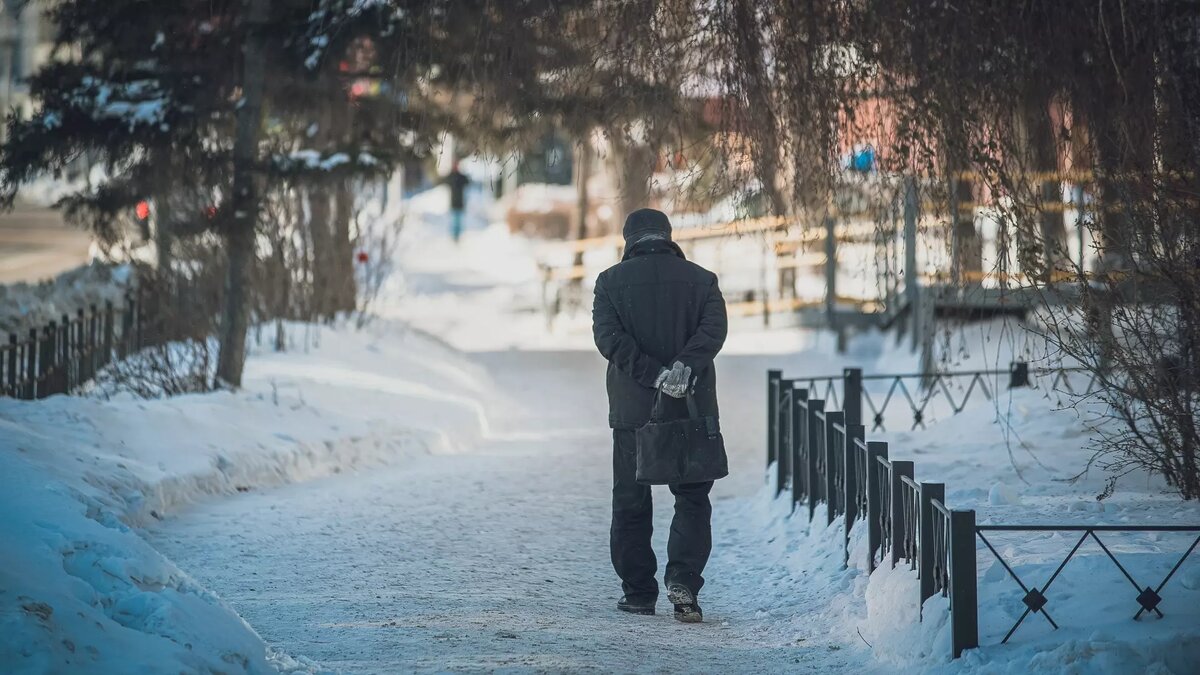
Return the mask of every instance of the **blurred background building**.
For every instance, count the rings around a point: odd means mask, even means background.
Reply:
[[[27,80],[37,67],[47,59],[50,53],[53,27],[43,17],[46,2],[39,0],[4,0],[0,8],[0,108],[6,111],[15,110],[23,116],[30,115],[32,108]]]

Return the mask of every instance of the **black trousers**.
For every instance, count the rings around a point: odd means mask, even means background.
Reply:
[[[625,595],[631,599],[655,600],[659,591],[656,579],[657,561],[651,545],[653,527],[651,486],[636,483],[636,444],[634,431],[617,429],[613,433],[614,439],[613,482],[613,510],[610,538],[612,564],[621,580]],[[664,584],[680,583],[697,595],[704,583],[702,574],[711,552],[711,506],[709,495],[713,481],[689,484],[673,484],[668,487],[675,498],[675,509],[668,540],[668,560]]]

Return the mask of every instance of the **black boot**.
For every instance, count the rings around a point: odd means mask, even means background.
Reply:
[[[638,615],[654,615],[656,600],[631,599],[627,596],[623,596],[617,603],[617,608],[622,611]]]
[[[689,623],[699,623],[703,621],[703,613],[692,591],[681,584],[669,584],[668,589],[668,599],[674,606],[674,618],[680,622]]]

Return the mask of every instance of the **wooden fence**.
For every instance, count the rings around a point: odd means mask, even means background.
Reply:
[[[65,314],[58,320],[30,329],[25,335],[9,334],[7,343],[0,344],[0,396],[28,400],[43,399],[51,395],[71,393],[94,378],[99,371],[115,360],[123,359],[143,347],[143,321],[138,300],[131,294],[126,296],[122,307],[107,301],[102,308],[92,303],[87,309],[79,309],[74,316]]]

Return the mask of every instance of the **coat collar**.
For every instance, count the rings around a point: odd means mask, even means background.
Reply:
[[[653,239],[640,242],[628,248],[623,256],[622,261],[627,260],[637,257],[648,255],[665,254],[672,254],[682,259],[687,260],[682,250],[675,242],[664,239]]]

